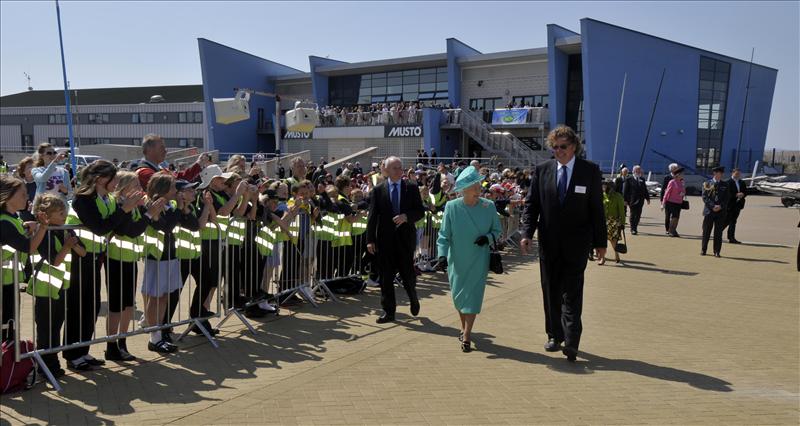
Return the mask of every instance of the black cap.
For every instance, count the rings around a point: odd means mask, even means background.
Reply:
[[[724,173],[725,169],[723,166],[718,166],[713,168],[712,167],[712,172],[717,173],[715,172]]]
[[[191,182],[181,179],[179,179],[175,181],[176,189],[179,191],[186,189],[189,189],[194,188],[199,184],[196,182]]]

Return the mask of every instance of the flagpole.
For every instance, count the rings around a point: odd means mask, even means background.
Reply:
[[[68,135],[70,151],[70,157],[73,173],[77,176],[78,171],[77,166],[73,133],[73,121],[71,105],[69,94],[68,83],[66,72],[61,23],[60,14],[60,9],[58,0],[55,0],[59,37],[60,50],[64,88],[64,93],[66,108],[66,114],[68,129]]]
[[[624,99],[626,85],[627,79],[627,73],[625,73],[624,76],[619,107],[618,118],[615,139],[612,159],[611,172],[612,178],[615,172],[617,150],[621,120],[622,111]]]

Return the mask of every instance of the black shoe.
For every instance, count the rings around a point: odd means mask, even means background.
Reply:
[[[719,252],[715,252],[717,253],[714,253],[714,257],[720,258],[721,256]]]
[[[729,239],[729,243],[734,244],[742,244],[741,241],[739,241],[734,238],[735,239]]]
[[[707,254],[706,251],[701,251],[701,256],[705,256]]]
[[[220,333],[219,329],[212,328],[211,324],[208,320],[204,320],[200,322],[207,331],[208,331],[210,335],[214,336]],[[199,335],[204,335],[200,328],[193,325],[191,331],[196,334]]]
[[[395,321],[395,316],[384,313],[384,314],[379,317],[376,321],[376,323],[381,324],[393,322]]]
[[[637,235],[638,233],[638,231],[636,230],[631,230],[632,235]]]
[[[561,350],[561,344],[562,342],[553,338],[550,338],[546,344],[544,345],[544,349],[548,352],[556,352],[560,350]]]
[[[93,358],[89,359],[84,358],[86,363],[90,365],[91,366],[97,366],[97,367],[105,365],[105,361]]]
[[[564,347],[562,351],[562,353],[566,356],[568,361],[572,362],[576,362],[577,352],[579,352],[575,349],[570,347]]]
[[[414,300],[411,301],[410,306],[410,310],[411,314],[415,317],[419,315],[420,309],[420,305],[419,301],[415,296]]]
[[[93,368],[89,363],[82,359],[79,361],[75,360],[71,361],[67,361],[67,367],[72,370],[81,371],[89,371],[93,370]]]
[[[152,342],[148,342],[148,350],[155,352],[164,354],[169,353],[173,353],[177,351],[178,347],[172,344],[167,342],[162,339],[158,343],[154,344]]]
[[[472,351],[471,342],[469,341],[463,341],[461,344],[461,348],[462,352],[467,353],[471,352]]]
[[[166,329],[162,330],[162,339],[168,342],[169,343],[174,343],[172,336],[172,328],[168,328],[170,329]],[[122,352],[122,347],[121,350]]]
[[[62,377],[66,374],[65,370],[63,369],[59,366],[54,366],[56,367],[48,367],[48,368],[55,379]],[[42,377],[46,377],[46,375],[43,370],[39,369],[38,370],[38,375],[39,373]]]

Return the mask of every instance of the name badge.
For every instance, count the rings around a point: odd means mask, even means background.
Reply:
[[[586,187],[584,186],[580,186],[576,185],[575,188],[575,193],[584,194],[586,193]]]

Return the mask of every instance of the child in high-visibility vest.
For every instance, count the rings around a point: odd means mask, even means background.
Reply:
[[[180,210],[175,200],[177,193],[175,177],[170,174],[160,172],[152,175],[147,188],[148,205],[153,205],[165,199],[165,206],[158,216],[151,217],[151,223],[145,233],[145,252],[147,253],[142,290],[145,306],[145,320],[148,327],[161,326],[168,308],[170,293],[182,288],[180,261],[176,254],[176,238],[174,232],[177,226],[196,226],[197,218]],[[165,340],[160,330],[151,331],[147,350],[159,353],[172,353],[178,350],[176,345]]]
[[[86,252],[73,231],[50,230],[45,236],[36,254],[31,256],[33,273],[26,291],[35,297],[34,316],[36,327],[36,349],[46,349],[60,346],[61,332],[65,317],[65,298],[66,290],[69,286],[70,266],[73,252],[78,256],[85,256]],[[49,225],[59,226],[64,225],[67,215],[67,206],[59,196],[51,193],[45,193],[36,197],[33,209],[35,215],[46,215]],[[41,355],[45,364],[56,379],[66,373],[60,366],[57,354]]]
[[[210,309],[210,304],[219,282],[218,278],[220,271],[221,263],[224,259],[221,243],[225,238],[230,215],[236,207],[238,198],[247,189],[245,184],[238,185],[233,198],[228,195],[226,181],[234,174],[229,172],[223,173],[219,166],[212,165],[205,168],[201,174],[202,183],[197,188],[203,190],[202,196],[198,196],[195,207],[202,208],[207,204],[205,193],[209,194],[211,199],[209,220],[201,230],[201,277],[194,292],[190,308],[190,317],[195,318],[206,317],[216,315]],[[218,334],[217,330],[212,329],[208,321],[204,320],[203,325],[211,334]],[[203,334],[198,328],[193,327],[193,333]]]
[[[247,183],[240,175],[235,173],[225,181],[226,191],[229,198],[236,201],[236,207],[230,214],[226,243],[226,251],[224,259],[225,266],[224,275],[226,293],[225,308],[243,308],[245,301],[241,294],[245,276],[245,250],[244,241],[246,234],[246,223],[245,214],[250,200],[255,194],[257,198],[257,191],[256,187]],[[239,185],[244,186],[244,190],[239,192]]]
[[[275,184],[268,189],[261,198],[261,203],[263,207],[260,222],[262,229],[259,233],[256,239],[256,243],[259,249],[259,265],[263,266],[262,272],[258,278],[262,290],[265,294],[269,294],[271,282],[276,278],[275,273],[280,264],[281,254],[281,243],[276,236],[280,231],[285,235],[289,235],[289,224],[282,219],[283,212],[280,208],[278,195],[276,191],[278,184]],[[272,311],[275,309],[265,301],[259,304],[260,308],[267,311]]]
[[[108,316],[106,320],[107,336],[127,332],[134,316],[134,306],[138,273],[137,261],[143,257],[144,247],[143,235],[150,222],[150,217],[157,217],[166,202],[153,203],[147,210],[144,206],[144,199],[140,199],[139,205],[130,212],[119,226],[115,229],[114,234],[108,241],[108,255],[106,260],[108,300]],[[117,187],[113,194],[118,202],[123,201],[131,194],[143,195],[138,175],[130,171],[119,171],[117,175],[118,182]],[[128,351],[126,338],[108,342],[104,359],[116,361],[133,361],[137,359]]]
[[[91,340],[95,334],[95,324],[101,305],[100,294],[102,277],[101,266],[105,258],[106,240],[126,219],[129,213],[136,208],[142,198],[142,194],[132,192],[126,195],[125,201],[119,205],[112,194],[118,182],[116,178],[117,170],[115,165],[105,160],[96,160],[81,171],[80,185],[77,189],[66,222],[71,225],[83,225],[74,231],[87,251],[87,255],[78,259],[71,265],[70,284],[66,296],[67,303],[66,312],[65,345]],[[88,370],[106,363],[102,360],[96,359],[90,355],[88,345],[65,350],[62,355],[68,362],[68,367],[77,370]]]
[[[186,216],[186,221],[175,231],[176,237],[176,254],[181,263],[181,283],[185,285],[187,279],[190,275],[194,278],[195,284],[199,283],[201,278],[201,260],[202,249],[199,231],[205,226],[213,209],[213,204],[210,193],[205,192],[202,210],[199,214],[194,202],[197,196],[195,188],[198,184],[178,179],[176,183],[178,209]],[[182,287],[169,294],[169,306],[165,314],[164,323],[170,323],[180,301]],[[173,343],[171,335],[173,331],[169,328],[162,330],[162,338],[168,342]]]
[[[0,298],[2,302],[0,306],[0,317],[3,325],[9,325],[0,335],[0,340],[4,341],[12,339],[14,335],[12,326],[14,317],[14,299],[18,290],[14,285],[14,278],[16,274],[18,283],[24,282],[25,278],[24,268],[29,253],[35,252],[43,239],[47,230],[48,221],[46,215],[37,216],[38,227],[30,238],[25,228],[32,229],[37,223],[25,223],[20,219],[17,212],[26,208],[28,204],[28,197],[25,183],[20,179],[3,174],[0,178],[0,244],[2,248],[2,265],[0,279]],[[17,262],[13,260],[17,252]]]

